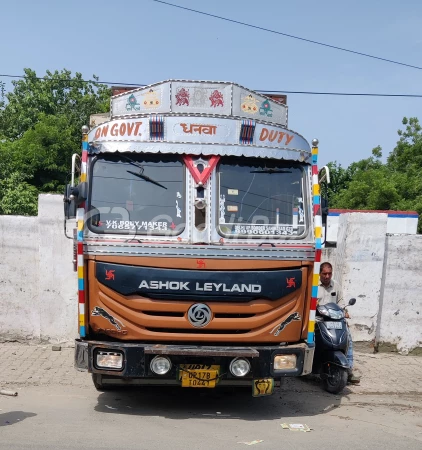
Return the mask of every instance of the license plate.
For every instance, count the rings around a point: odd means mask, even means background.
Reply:
[[[342,329],[342,322],[325,322],[327,329]]]
[[[189,364],[184,365],[179,365],[179,379],[181,379],[181,383],[182,387],[215,388],[219,373],[220,365],[211,365]]]
[[[255,379],[253,380],[252,389],[252,393],[253,397],[256,397],[270,395],[273,393],[274,389],[274,379],[272,378],[266,378],[262,379]]]

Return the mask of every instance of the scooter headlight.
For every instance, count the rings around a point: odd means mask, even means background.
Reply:
[[[340,319],[344,318],[344,314],[343,310],[339,310],[329,309],[328,307],[328,313],[330,318],[335,319]]]
[[[325,305],[321,305],[317,308],[319,314],[326,317],[337,320],[340,319],[344,318],[344,312],[343,310],[327,308]]]
[[[317,307],[317,310],[320,315],[329,317],[328,309],[323,305],[321,305]]]

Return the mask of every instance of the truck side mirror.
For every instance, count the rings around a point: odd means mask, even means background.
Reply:
[[[66,185],[64,199],[64,214],[66,219],[71,219],[76,217],[76,210],[79,205],[84,202],[87,198],[88,191],[86,182],[82,182],[77,186]]]
[[[74,199],[71,195],[72,189],[73,189],[69,183],[65,187],[65,191],[63,200],[64,204],[64,213],[65,219],[72,219],[76,217],[76,203]]]

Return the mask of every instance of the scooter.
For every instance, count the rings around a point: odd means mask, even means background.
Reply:
[[[338,307],[337,303],[333,302],[318,306],[316,311],[315,342],[315,350],[312,373],[320,375],[325,391],[336,394],[342,391],[347,384],[349,368],[349,365],[346,357],[348,346],[349,337],[345,315],[345,308]],[[356,304],[356,298],[349,299],[348,307]]]

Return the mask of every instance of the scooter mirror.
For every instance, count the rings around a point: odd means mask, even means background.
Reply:
[[[355,304],[356,302],[356,298],[352,298],[350,299],[348,304],[351,306]]]

